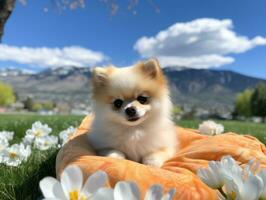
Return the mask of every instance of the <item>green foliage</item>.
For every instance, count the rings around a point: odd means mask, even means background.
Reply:
[[[0,106],[7,106],[15,102],[15,97],[13,89],[10,85],[0,82]]]
[[[174,105],[172,109],[172,111],[173,115],[177,115],[181,113],[182,112],[182,108],[178,105]]]
[[[259,83],[256,87],[253,94],[252,93],[251,100],[251,106],[252,114],[255,116],[257,116],[265,118],[266,116],[266,85],[263,83]]]
[[[28,98],[24,101],[24,108],[30,111],[34,111],[35,112],[43,109],[46,110],[54,110],[52,109],[56,106],[55,105],[52,101],[41,102],[35,101],[30,97],[26,97]]]
[[[43,109],[46,110],[53,110],[55,106],[55,104],[51,101],[46,101],[48,102],[44,102],[42,105]]]
[[[41,110],[43,107],[41,103],[35,102],[32,104],[32,106],[31,110],[35,112]]]
[[[24,102],[24,108],[30,111],[32,110],[33,105],[33,101],[31,97],[27,97],[27,98]]]
[[[56,149],[53,149],[45,151],[40,151],[34,150],[28,161],[24,163],[18,167],[10,167],[0,164],[0,199],[15,200],[19,200],[38,199],[40,196],[39,186],[39,182],[42,178],[47,176],[51,176],[55,177],[55,162],[57,151]],[[83,116],[50,116],[28,115],[0,115],[0,131],[2,130],[15,131],[14,139],[15,140],[11,142],[17,143],[21,142],[21,138],[24,137],[25,133],[27,129],[31,128],[32,123],[38,120],[49,125],[53,130],[52,134],[55,135],[59,134],[59,132],[71,126],[77,127],[81,122]]]
[[[252,90],[248,89],[245,90],[245,91],[237,95],[235,105],[235,114],[239,116],[250,117],[252,116],[251,103],[251,99],[253,92]]]

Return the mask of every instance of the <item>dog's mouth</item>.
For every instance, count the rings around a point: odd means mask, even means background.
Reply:
[[[136,121],[140,119],[140,117],[136,116],[135,117],[131,117],[127,119],[128,121],[132,122]]]

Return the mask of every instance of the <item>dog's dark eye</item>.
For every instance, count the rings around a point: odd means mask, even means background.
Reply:
[[[118,109],[122,107],[121,106],[123,105],[123,100],[119,99],[116,99],[113,103],[114,107]]]
[[[143,104],[147,103],[148,99],[148,97],[140,95],[140,96],[137,97],[137,100],[142,104]]]

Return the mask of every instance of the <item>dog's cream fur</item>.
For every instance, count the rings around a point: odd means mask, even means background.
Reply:
[[[92,125],[92,129],[89,135],[89,140],[91,144],[100,155],[123,159],[127,158],[131,160],[149,165],[160,167],[164,162],[172,157],[177,147],[175,129],[174,125],[171,119],[171,109],[172,105],[169,97],[169,93],[166,81],[158,62],[155,60],[150,60],[145,63],[139,63],[131,67],[121,68],[110,67],[106,68],[94,68],[92,86],[92,95],[95,118]],[[133,105],[136,109],[139,119],[135,121],[129,121],[125,113],[125,109]],[[116,99],[121,99],[124,101],[121,109],[114,109],[113,101]],[[149,100],[145,105],[136,100],[139,95],[143,95],[148,96]]]

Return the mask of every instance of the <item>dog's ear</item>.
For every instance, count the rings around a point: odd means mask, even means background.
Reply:
[[[93,70],[93,79],[92,79],[94,84],[96,85],[94,86],[102,86],[106,85],[106,84],[108,80],[108,75],[106,69],[101,67],[95,67]]]
[[[162,71],[159,63],[157,59],[151,59],[145,62],[140,64],[141,69],[143,73],[153,79],[157,78],[157,77],[162,75]]]

